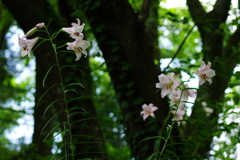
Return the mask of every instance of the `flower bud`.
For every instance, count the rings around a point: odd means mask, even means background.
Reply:
[[[26,38],[34,34],[34,33],[39,29],[35,27],[33,28],[27,32],[25,36],[23,37]]]
[[[36,26],[37,29],[41,29],[44,25],[43,21],[42,23],[38,23]]]

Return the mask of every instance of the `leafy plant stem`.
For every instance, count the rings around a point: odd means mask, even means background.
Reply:
[[[162,127],[159,132],[159,136],[162,136],[163,130],[164,130],[164,126],[166,126],[168,120],[170,115],[170,112],[168,112],[168,114],[164,121],[164,123]],[[155,151],[155,152],[159,152],[162,138],[160,138],[156,141],[160,141],[155,144],[157,145]],[[159,158],[158,157],[158,154],[156,154],[155,159]]]
[[[72,140],[71,129],[69,128],[70,126],[70,122],[68,110],[68,106],[66,94],[64,91],[65,89],[65,85],[64,85],[62,76],[61,69],[58,58],[57,53],[56,46],[53,42],[53,38],[57,37],[55,36],[51,36],[46,27],[46,31],[50,39],[51,44],[54,50],[56,62],[56,65],[58,69],[59,74],[60,82],[62,88],[64,99],[64,103],[66,108],[66,112],[67,122],[63,124],[64,129],[68,129],[69,131],[68,133],[67,131],[64,137],[66,145],[71,145],[68,147],[64,147],[66,148],[65,151],[65,155],[66,155],[65,159],[68,160],[74,160],[74,149]],[[71,153],[69,156],[68,152],[68,148],[70,148]],[[71,154],[71,158],[69,157]]]
[[[163,152],[166,147],[168,141],[171,135],[172,130],[173,126],[176,122],[177,121],[172,120],[171,126],[170,124],[169,127],[168,134],[162,149],[160,153],[159,160],[160,160],[161,156]],[[174,120],[176,117],[179,106],[180,105],[183,92],[183,90],[179,87],[181,91],[180,97],[178,103],[177,102],[177,107],[176,111],[174,115]]]

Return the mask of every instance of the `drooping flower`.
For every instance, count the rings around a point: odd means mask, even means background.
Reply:
[[[170,99],[172,104],[176,106],[176,105],[180,105],[178,106],[183,107],[184,106],[184,102],[181,102],[184,101],[181,97],[181,100],[180,99],[181,94],[181,90],[179,89],[177,90],[172,91],[170,95],[169,96]]]
[[[187,101],[188,100],[188,96],[189,97],[193,98],[196,97],[196,91],[192,89],[185,89],[190,87],[189,86],[184,84],[181,85],[182,92],[182,96],[181,100],[183,101]]]
[[[78,61],[81,57],[82,54],[84,54],[86,58],[87,54],[87,52],[88,51],[84,50],[90,46],[90,42],[85,40],[77,39],[77,40],[73,42],[69,42],[67,43],[68,47],[67,48],[68,50],[72,50],[74,51],[76,55],[76,59],[74,60]]]
[[[174,114],[174,118],[171,120],[176,121],[183,120],[183,117],[185,113],[184,109],[182,107],[178,107],[177,111],[171,111],[172,114]],[[180,122],[178,122],[178,125],[180,125]]]
[[[143,106],[142,104],[143,111],[141,111],[140,115],[143,116],[143,120],[145,121],[148,116],[156,117],[155,116],[153,112],[157,110],[158,108],[151,103],[148,105],[144,104]]]
[[[41,29],[44,25],[44,23],[38,23],[35,27],[29,30],[24,37],[25,37],[25,38],[30,36],[34,34],[37,30]]]
[[[198,76],[199,76],[200,80],[199,81],[199,85],[201,85],[207,80],[209,83],[210,84],[212,83],[212,79],[211,79],[214,75],[215,77],[215,71],[212,69],[210,69],[211,65],[211,64],[212,63],[208,62],[207,66],[203,60],[202,63],[202,64],[199,70],[193,72]]]
[[[77,39],[81,38],[79,39],[83,39],[83,34],[82,32],[84,28],[85,23],[84,25],[84,22],[81,26],[80,24],[80,20],[78,19],[77,18],[78,23],[77,24],[75,23],[70,24],[72,25],[72,27],[68,27],[62,28],[62,30],[70,34],[70,38],[71,37],[77,40]]]
[[[37,42],[39,38],[37,37],[33,39],[22,39],[25,37],[21,38],[19,36],[18,41],[18,43],[21,48],[22,48],[21,52],[21,56],[23,57],[28,54],[29,58],[32,58],[30,54],[31,51],[33,47]]]
[[[156,88],[161,88],[161,97],[164,98],[167,94],[176,89],[176,88],[180,83],[179,81],[173,78],[174,74],[175,73],[171,73],[167,75],[167,76],[163,74],[159,75],[158,77],[160,82],[158,83],[156,83]]]

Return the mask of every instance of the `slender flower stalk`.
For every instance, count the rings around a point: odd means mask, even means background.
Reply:
[[[66,114],[67,120],[61,123],[63,126],[65,133],[64,138],[65,144],[64,142],[65,148],[65,159],[68,160],[74,160],[74,144],[72,138],[71,126],[68,103],[66,94],[65,90],[67,86],[68,85],[64,85],[63,78],[61,71],[61,67],[58,59],[58,55],[57,48],[61,48],[63,46],[55,47],[57,46],[53,43],[53,39],[55,39],[59,32],[63,30],[64,31],[70,34],[70,37],[74,38],[76,40],[73,42],[68,42],[67,45],[68,45],[67,49],[69,50],[73,50],[76,54],[77,57],[76,60],[80,59],[82,54],[84,54],[86,58],[87,54],[86,48],[90,47],[90,42],[85,40],[83,40],[83,36],[82,32],[84,27],[84,24],[80,25],[80,21],[81,20],[77,19],[78,23],[72,23],[72,27],[64,28],[63,28],[59,31],[51,35],[50,34],[47,28],[44,23],[39,23],[33,28],[28,31],[25,36],[17,38],[19,39],[18,43],[21,48],[22,48],[21,52],[21,56],[23,56],[27,55],[31,58],[30,52],[34,46],[40,38],[38,37],[31,39],[25,39],[28,37],[32,35],[40,29],[44,28],[49,38],[50,39],[45,39],[40,43],[39,43],[37,47],[42,43],[46,41],[50,41],[54,51],[56,63],[53,66],[57,65],[60,81],[61,82],[56,84],[60,84],[62,89],[64,98],[63,98],[66,109],[64,110]],[[70,151],[72,153],[69,153],[69,149]],[[49,71],[48,71],[46,75],[47,75]],[[43,82],[44,84],[44,79]]]
[[[172,120],[172,124],[168,125],[167,128],[168,135],[167,135],[166,139],[163,138],[165,141],[158,157],[158,155],[155,156],[156,159],[160,159],[165,149],[171,134],[173,126],[176,122],[180,125],[180,120],[183,120],[183,117],[185,113],[184,108],[184,104],[188,99],[189,97],[193,98],[196,97],[196,91],[189,88],[189,86],[182,83],[181,83],[172,77],[174,77],[174,73],[171,73],[166,76],[166,75],[162,74],[158,76],[160,82],[156,84],[156,88],[161,88],[161,97],[163,98],[167,95],[169,94],[169,98],[170,98],[173,105],[178,107],[174,109],[176,110],[171,110],[170,113],[174,114],[174,116]],[[206,81],[208,81],[211,85],[212,81],[212,77],[215,76],[215,71],[212,69],[210,69],[212,63],[208,62],[207,66],[202,60],[202,64],[199,70],[195,71],[194,73],[199,76],[199,85],[201,85]],[[162,132],[161,130],[158,135],[160,136],[159,141],[161,141],[162,137],[161,138]],[[158,153],[160,144],[158,144],[156,153],[157,151]],[[168,116],[167,119],[169,118]]]
[[[165,149],[169,139],[170,139],[171,134],[173,126],[177,121],[174,120],[177,118],[177,112],[179,109],[180,105],[183,92],[181,91],[180,96],[179,100],[180,99],[177,104],[177,111],[174,112],[174,113],[171,111],[174,115],[174,117],[172,121],[171,125],[169,125],[167,126],[167,130],[168,134],[164,144],[161,151],[160,150],[160,154],[159,159],[160,159],[163,153],[164,149]]]
[[[66,140],[66,145],[70,144],[70,147],[68,147],[67,146],[66,151],[65,153],[67,160],[69,156],[68,152],[68,148],[70,148],[71,152],[71,159],[74,160],[74,150],[72,136],[71,130],[69,129],[70,127],[71,122],[70,122],[68,110],[68,106],[66,94],[64,91],[65,90],[65,86],[63,80],[61,71],[61,67],[59,63],[57,54],[58,54],[56,50],[56,47],[51,38],[50,33],[49,33],[47,28],[45,28],[48,35],[50,39],[50,41],[54,50],[55,54],[56,63],[58,70],[60,81],[63,93],[64,99],[64,101],[66,109],[67,125],[69,126],[66,126],[65,122],[64,125],[63,123],[64,127],[64,128],[68,128],[69,130],[70,131],[65,133],[67,134],[64,136]]]

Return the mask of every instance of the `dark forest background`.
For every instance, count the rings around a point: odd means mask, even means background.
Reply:
[[[169,112],[169,100],[166,96],[163,100],[154,85],[158,82],[158,75],[173,72],[184,78],[192,78],[197,77],[191,73],[200,67],[202,61],[211,62],[216,74],[211,85],[207,83],[201,86],[194,103],[185,106],[188,114],[184,115],[185,125],[174,125],[169,145],[166,149],[170,150],[181,159],[209,159],[213,160],[222,159],[228,160],[237,159],[237,146],[239,151],[240,135],[239,119],[240,73],[240,51],[239,0],[218,0],[214,1],[186,0],[185,7],[167,7],[163,4],[168,0],[47,0],[0,0],[0,124],[0,152],[1,160],[39,160],[50,159],[59,146],[64,142],[60,140],[53,140],[56,135],[63,128],[59,127],[50,132],[56,125],[65,120],[64,116],[57,116],[50,121],[41,134],[42,129],[50,119],[58,112],[64,109],[64,105],[60,102],[54,103],[43,118],[44,111],[50,103],[61,97],[58,86],[48,91],[41,102],[35,106],[45,91],[54,84],[59,82],[58,73],[56,69],[51,70],[43,88],[42,82],[46,73],[55,62],[54,52],[49,42],[44,43],[34,51],[35,59],[20,58],[20,50],[11,50],[13,43],[11,38],[14,33],[13,26],[26,32],[40,22],[50,23],[48,27],[51,34],[63,27],[69,27],[78,17],[85,26],[84,33],[85,39],[91,42],[91,46],[88,50],[89,54],[86,58],[82,57],[79,61],[75,61],[75,55],[64,52],[58,55],[60,65],[81,65],[77,67],[68,67],[61,70],[66,84],[75,82],[83,84],[84,88],[77,86],[73,88],[79,93],[77,97],[83,97],[70,102],[70,107],[82,109],[87,112],[73,115],[72,120],[77,122],[72,126],[71,130],[74,135],[86,135],[73,137],[76,142],[89,142],[76,145],[77,159],[110,160],[124,160],[129,159],[144,160],[153,154],[155,140],[150,138],[158,135],[160,129],[165,130],[167,126],[164,122]],[[23,139],[14,144],[6,137],[6,133],[19,124],[18,119],[27,115],[34,117],[34,126],[32,140],[29,144]],[[148,118],[145,122],[140,115],[144,103],[152,103],[159,108],[155,113],[156,119]],[[72,41],[67,34],[61,32],[53,43],[59,45]],[[20,82],[16,79],[21,75],[23,68],[31,67],[30,76]],[[53,159],[59,159],[65,153],[60,149]],[[165,152],[165,158],[177,159],[175,155]],[[34,36],[46,37],[43,32],[37,32]],[[69,98],[76,97],[75,93],[68,93]],[[195,87],[199,81],[193,81]],[[150,139],[141,142],[145,137]],[[171,122],[172,116],[166,121]],[[32,60],[35,66],[31,68]],[[48,134],[48,140],[43,141]],[[155,119],[157,123],[152,123]]]

